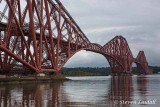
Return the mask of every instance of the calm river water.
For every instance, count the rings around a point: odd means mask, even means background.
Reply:
[[[146,76],[126,76],[116,77],[106,76],[100,77],[102,76],[94,77],[68,77],[73,80],[62,82],[46,83],[34,84],[36,83],[31,84],[27,83],[23,84],[12,84],[0,85],[0,107],[152,107],[160,107],[160,75],[150,75]]]

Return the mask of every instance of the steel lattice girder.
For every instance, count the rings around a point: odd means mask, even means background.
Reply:
[[[148,69],[148,64],[144,54],[145,53],[141,51],[137,58],[134,59],[127,42],[125,38],[121,36],[117,36],[103,46],[95,43],[91,43],[71,16],[59,0],[28,0],[24,1],[18,0],[3,0],[0,4],[2,9],[0,11],[0,64],[1,62],[0,69],[2,71],[11,71],[15,69],[21,69],[21,71],[27,72],[27,70],[31,70],[38,73],[41,72],[58,72],[68,60],[70,58],[77,52],[81,50],[86,50],[91,51],[102,54],[109,62],[111,67],[112,73],[131,73],[132,66],[131,66],[133,62],[136,62],[146,72]]]

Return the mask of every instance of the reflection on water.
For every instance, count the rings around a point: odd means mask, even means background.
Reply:
[[[113,107],[117,106],[119,107],[123,106],[123,107],[127,106],[128,107],[129,103],[125,103],[125,102],[134,100],[132,99],[133,93],[133,85],[132,76],[114,76],[116,77],[112,77],[111,80],[111,86],[110,90],[108,94],[109,94],[109,100],[111,104]]]
[[[63,106],[61,102],[62,102],[62,91],[60,87],[61,87],[62,83],[54,83],[50,84],[30,84],[8,85],[1,85],[0,88],[0,106],[3,107],[37,107],[50,107]]]
[[[138,86],[136,87],[138,87],[139,95],[141,100],[146,101],[147,99],[146,95],[147,93],[147,85],[148,81],[147,77],[137,77],[137,82]]]
[[[139,107],[147,106],[150,107],[150,106],[157,107],[158,104],[159,106],[160,92],[159,93],[160,86],[159,84],[160,80],[160,76],[156,76],[152,75],[154,76],[123,76],[117,77],[119,76],[109,77],[111,76],[103,77],[74,77],[72,81],[59,82],[49,83],[42,83],[36,84],[38,83],[29,84],[31,83],[19,84],[6,84],[0,85],[0,107],[72,107],[98,107],[96,106],[103,107]],[[155,100],[154,99],[156,100],[156,104],[150,104],[138,103],[141,101]]]

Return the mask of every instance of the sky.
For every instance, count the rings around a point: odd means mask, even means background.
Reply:
[[[149,65],[155,66],[159,66],[160,64],[160,8],[160,0],[77,0],[61,0],[61,1],[73,18],[77,23],[90,41],[94,43],[97,43],[103,46],[106,43],[110,40],[117,35],[121,35],[126,38],[130,48],[134,57],[136,57],[138,53],[140,50],[144,50],[146,57],[148,61]],[[109,66],[108,62],[102,55],[95,53],[87,51],[81,51],[77,53],[65,64],[65,67],[104,67]]]
[[[155,66],[159,66],[160,64],[160,8],[160,0],[61,0],[61,1],[73,18],[77,23],[90,41],[96,43],[101,44],[102,46],[110,40],[117,35],[121,35],[127,39],[130,48],[134,57],[136,57],[138,53],[140,50],[144,50],[146,57],[148,61],[149,65]],[[109,67],[108,62],[102,55],[95,53],[87,51],[81,51],[77,53],[65,64],[65,67]]]

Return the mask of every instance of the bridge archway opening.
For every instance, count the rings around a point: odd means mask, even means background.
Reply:
[[[73,57],[69,57],[68,60],[70,60],[64,63],[64,67],[72,67],[70,68],[79,67],[109,67],[108,73],[109,71],[112,76],[112,74],[116,74],[118,75],[122,73],[123,72],[125,73],[123,65],[121,65],[121,63],[113,57],[109,55],[103,53],[99,53],[99,52],[86,49],[82,50],[80,50],[74,54],[73,53]],[[95,63],[97,65],[94,65]],[[85,61],[86,59],[86,63]],[[94,64],[93,63],[94,61]],[[73,65],[75,66],[72,66]]]
[[[144,75],[147,74],[143,66],[144,66],[137,62],[133,62],[132,64],[136,65],[133,72],[133,68],[132,68],[132,72],[138,75],[143,75],[144,74]],[[132,67],[133,67],[133,66]]]
[[[132,62],[131,67],[132,72],[131,70],[132,74],[137,74],[137,64],[134,62]]]
[[[138,62],[132,62],[131,67],[131,72],[132,74],[141,75],[146,75],[147,73],[147,72],[144,67],[145,66]]]
[[[70,68],[79,67],[109,67],[109,64],[107,60],[106,62],[106,58],[102,55],[98,53],[96,53],[91,51],[81,50],[77,52],[70,58],[69,59],[65,64],[64,67],[72,67]]]

